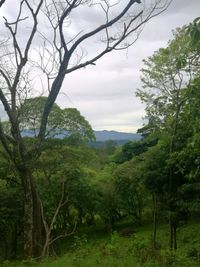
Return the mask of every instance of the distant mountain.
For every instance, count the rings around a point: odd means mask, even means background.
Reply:
[[[94,131],[96,137],[96,141],[101,141],[103,142],[108,140],[121,141],[137,141],[141,139],[141,135],[136,133],[126,133],[122,132],[112,131],[102,130],[104,131]]]
[[[137,141],[141,139],[141,135],[136,133],[128,133],[113,131],[101,130],[103,131],[94,131],[96,137],[96,141],[99,142],[104,142],[110,140],[116,141],[119,144],[123,144],[127,142],[128,141]],[[22,131],[22,136],[25,137],[33,137],[34,135],[33,131],[31,130],[27,130],[27,129]],[[61,139],[65,136],[59,134],[54,137],[58,138],[62,138]]]

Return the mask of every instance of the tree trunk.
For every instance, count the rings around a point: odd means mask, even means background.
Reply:
[[[17,252],[18,235],[18,225],[16,224],[14,224],[12,235],[12,239],[11,250],[11,256],[14,260],[16,258]]]
[[[139,225],[142,225],[142,209],[141,204],[138,204],[138,212],[137,216]]]
[[[20,175],[23,182],[24,198],[24,250],[25,256],[30,257],[37,257],[41,255],[42,247],[42,227],[41,210],[41,206],[39,196],[35,185],[34,184],[32,176],[31,170],[28,170],[28,168],[24,168],[23,171],[20,171]]]
[[[78,224],[81,225],[82,225],[83,221],[82,217],[83,219],[83,212],[82,208],[79,208],[78,211]]]
[[[43,246],[42,252],[41,255],[43,257],[50,255],[49,254],[50,238],[51,232],[48,228],[49,231],[46,233],[45,242]]]
[[[153,193],[153,245],[155,249],[156,245],[156,241],[157,227],[157,198],[155,193]]]
[[[174,225],[173,230],[174,235],[173,246],[174,250],[177,250],[177,237],[176,233],[177,227],[175,226]]]
[[[22,170],[20,174],[23,182],[24,196],[24,250],[25,256],[30,257],[32,257],[33,241],[32,235],[33,231],[33,202],[32,191],[31,180],[31,176],[28,170]]]
[[[174,237],[173,228],[172,220],[171,211],[169,217],[170,217],[169,220],[170,234],[170,248],[172,251],[173,247],[173,242],[174,238],[172,237]]]
[[[42,247],[42,227],[41,208],[41,204],[40,200],[36,187],[32,180],[32,189],[33,207],[33,231],[32,235],[33,241],[33,255],[34,257],[38,257],[41,255]]]

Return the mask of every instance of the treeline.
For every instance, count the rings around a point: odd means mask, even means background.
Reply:
[[[45,141],[36,161],[32,162],[30,157],[27,161],[31,170],[31,186],[33,214],[32,224],[32,239],[33,255],[44,256],[50,253],[53,244],[62,238],[66,238],[73,234],[84,224],[90,226],[98,222],[102,223],[108,233],[112,233],[116,222],[125,218],[130,219],[134,223],[142,224],[145,218],[151,218],[153,227],[152,241],[155,248],[157,243],[157,225],[161,220],[169,222],[169,237],[171,249],[177,249],[176,235],[177,228],[193,216],[199,216],[200,176],[200,47],[200,20],[196,19],[193,23],[174,32],[174,39],[168,43],[167,47],[159,50],[145,60],[142,75],[143,88],[137,91],[137,95],[146,105],[146,114],[148,123],[138,131],[143,135],[143,139],[137,142],[129,142],[122,146],[117,146],[111,141],[99,148],[88,147],[86,143],[94,138],[90,125],[76,109],[61,109],[55,104],[49,118],[46,137]],[[13,161],[0,146],[0,233],[1,258],[13,258],[22,255],[26,231],[27,197],[24,193],[24,186],[22,177],[23,167],[19,172],[16,166],[20,169],[20,160],[16,157]],[[34,130],[36,135],[46,100],[43,96],[35,99],[27,99],[21,107],[20,114],[20,120],[21,130],[28,129]],[[36,150],[34,138],[23,137],[23,141],[33,157],[33,145]],[[67,133],[71,135],[62,139],[55,139],[53,135]],[[8,139],[10,132],[9,123],[3,123]]]

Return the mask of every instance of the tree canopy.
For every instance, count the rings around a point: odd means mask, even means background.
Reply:
[[[92,128],[86,120],[80,113],[76,108],[69,108],[61,109],[58,105],[54,103],[53,107],[48,119],[48,122],[45,136],[48,137],[55,137],[53,136],[61,137],[75,135],[78,137],[79,134],[84,140],[94,140],[95,138]],[[19,113],[20,126],[22,130],[30,130],[34,132],[35,138],[37,136],[42,117],[43,112],[47,98],[48,97],[35,97],[37,98],[26,99],[20,108]]]

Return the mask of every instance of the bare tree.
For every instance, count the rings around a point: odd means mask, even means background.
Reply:
[[[75,232],[76,228],[76,221],[72,230],[70,231],[68,231],[57,236],[56,237],[52,236],[52,231],[58,215],[62,207],[64,207],[68,202],[68,196],[66,196],[65,191],[65,180],[62,184],[61,196],[59,201],[57,205],[51,220],[49,224],[47,222],[45,218],[42,201],[40,204],[41,204],[41,214],[45,232],[45,241],[43,246],[41,255],[42,257],[48,255],[49,253],[49,247],[57,240],[61,238],[66,237],[71,235]]]
[[[0,124],[0,140],[7,154],[12,161],[19,175],[24,194],[24,251],[27,256],[34,256],[41,253],[41,247],[42,239],[41,234],[42,220],[45,221],[41,203],[36,186],[36,182],[33,178],[33,171],[34,165],[42,150],[42,144],[45,138],[48,122],[48,118],[54,103],[61,89],[63,81],[66,75],[72,72],[90,65],[95,65],[96,61],[111,51],[125,49],[132,45],[137,39],[142,28],[148,20],[164,11],[172,0],[149,0],[146,5],[138,0],[62,0],[38,0],[34,1],[22,0],[18,3],[16,15],[11,22],[4,16],[5,27],[9,36],[5,38],[6,42],[2,42],[0,49],[1,62],[0,71],[0,98],[8,117],[11,127],[10,135],[4,131],[1,121]],[[47,80],[42,82],[47,89],[48,95],[42,116],[38,134],[32,147],[27,147],[21,135],[20,124],[20,106],[33,89],[32,81],[34,70],[37,74],[41,73]],[[87,31],[80,25],[80,30],[74,31],[74,26],[77,22],[82,11],[85,12],[97,12],[99,15],[97,22],[91,23],[91,28]],[[91,44],[95,38],[100,41],[97,53],[90,53],[87,44]],[[0,8],[4,2],[3,7],[8,8],[8,2],[1,0]],[[58,211],[62,205],[58,206]]]

